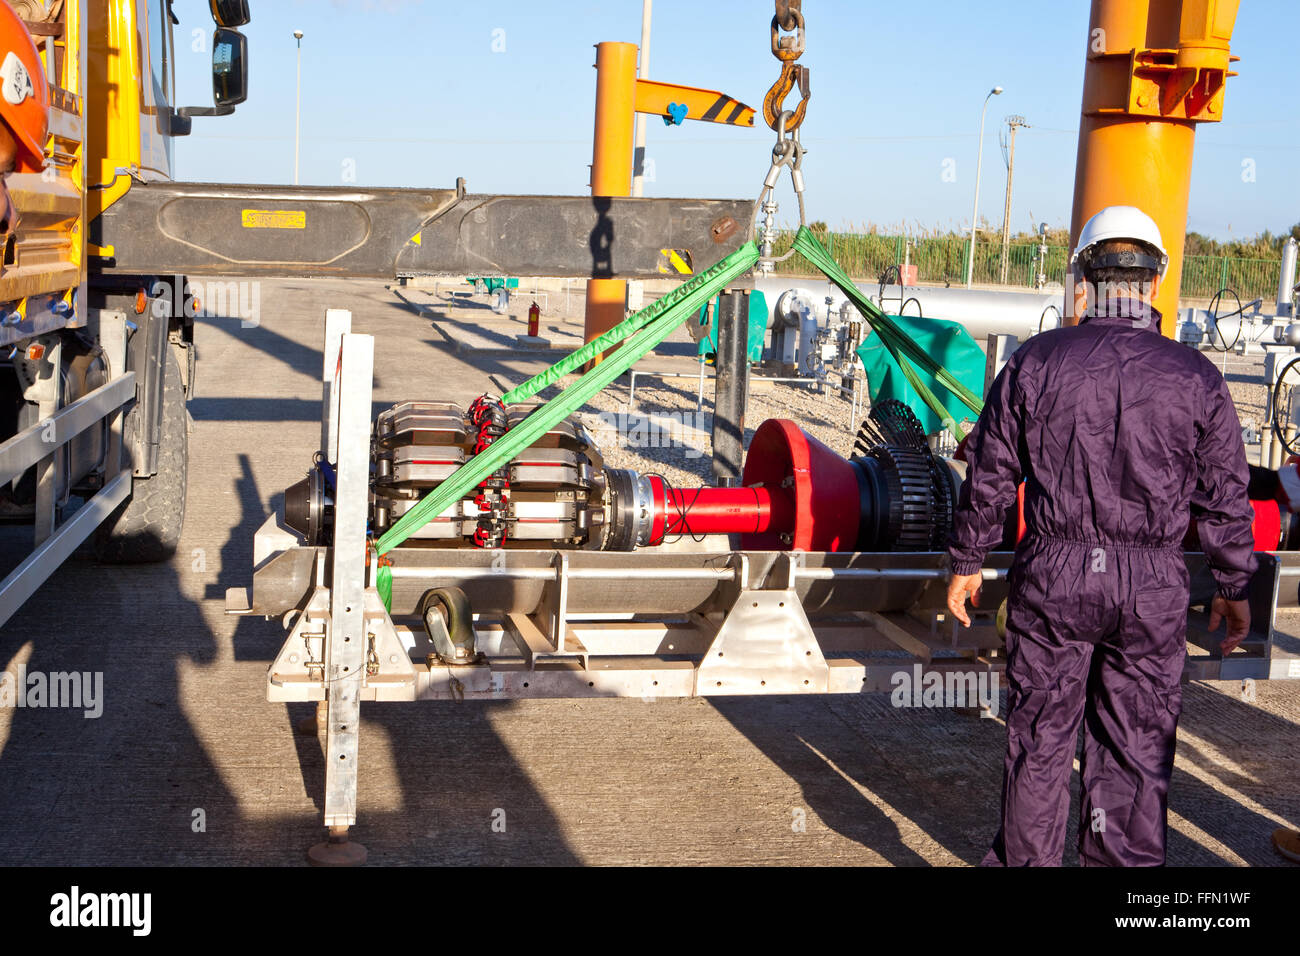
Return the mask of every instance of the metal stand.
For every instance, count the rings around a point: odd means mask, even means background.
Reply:
[[[348,840],[348,826],[330,827],[329,838],[324,842],[313,845],[308,851],[308,860],[313,866],[328,867],[348,867],[365,865],[368,853],[364,846]]]
[[[313,846],[307,855],[313,864],[331,866],[358,865],[366,860],[365,848],[348,840],[348,828],[355,823],[360,694],[366,663],[366,531],[370,452],[365,442],[356,440],[369,431],[373,367],[373,337],[350,333],[351,314],[344,310],[328,310],[324,348],[325,410],[322,420],[322,450],[336,473],[336,518],[331,582],[323,638],[323,672],[326,683],[325,699],[318,705],[316,724],[324,723],[326,772],[325,824],[329,829],[329,841]],[[308,623],[306,612],[299,626]]]
[[[712,432],[713,470],[716,484],[721,487],[734,487],[740,483],[744,452],[744,420],[748,390],[748,321],[749,293],[745,291],[725,291],[719,298],[715,384],[715,402]]]
[[[336,359],[326,347],[327,395],[323,436],[336,450],[335,534],[331,545],[308,545],[271,516],[255,536],[253,593],[235,587],[227,596],[227,613],[296,618],[267,675],[270,701],[323,703],[326,760],[324,820],[329,838],[307,854],[317,865],[356,865],[366,860],[365,847],[348,840],[357,816],[359,701],[641,697],[892,692],[901,670],[970,689],[1004,671],[1005,657],[993,615],[1006,594],[1011,552],[990,553],[983,572],[985,599],[972,628],[960,627],[947,612],[948,557],[944,552],[625,551],[398,547],[386,555],[391,571],[390,608],[386,608],[373,582],[376,562],[366,563],[373,339],[348,333],[346,312],[335,316]],[[1282,558],[1263,556],[1251,592],[1253,630],[1239,652],[1227,658],[1206,653],[1187,658],[1187,679],[1238,679],[1291,676],[1288,660],[1271,652]],[[452,635],[429,626],[425,598],[431,588],[456,588],[472,612],[472,651],[457,662]],[[1188,642],[1206,650],[1218,644],[1196,617],[1189,621]],[[1187,554],[1189,575],[1205,577],[1205,556]],[[1286,577],[1300,577],[1298,554]],[[729,323],[742,342],[743,324]]]
[[[698,380],[696,414],[701,413],[703,406],[703,399],[706,364],[702,357],[698,362],[699,368],[698,373],[690,373],[632,369],[628,371],[629,379],[629,387],[627,403],[629,407],[635,407],[635,388],[638,377],[643,378],[689,378]]]
[[[328,707],[324,700],[318,702],[313,716],[300,719],[294,726],[295,732],[303,736],[318,736],[327,724]]]

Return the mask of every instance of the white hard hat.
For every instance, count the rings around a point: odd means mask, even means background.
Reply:
[[[1110,240],[1128,240],[1145,244],[1159,251],[1160,257],[1158,261],[1146,256],[1136,256],[1127,253],[1115,262],[1093,262],[1089,264],[1094,268],[1116,266],[1131,268],[1152,268],[1163,278],[1168,266],[1169,258],[1164,246],[1158,225],[1152,218],[1140,209],[1130,206],[1111,206],[1101,210],[1086,223],[1080,233],[1077,247],[1069,263],[1074,266],[1086,250],[1100,243]]]

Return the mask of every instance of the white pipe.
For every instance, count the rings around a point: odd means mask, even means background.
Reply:
[[[1293,237],[1289,237],[1283,246],[1281,271],[1277,299],[1277,315],[1290,317],[1294,315],[1293,305],[1297,266],[1297,240]]]

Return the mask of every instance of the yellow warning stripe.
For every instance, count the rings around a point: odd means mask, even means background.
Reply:
[[[664,262],[671,266],[676,273],[684,275],[692,275],[693,271],[690,265],[676,249],[661,249],[661,260],[658,271],[663,274],[669,274],[669,269],[665,267]]]

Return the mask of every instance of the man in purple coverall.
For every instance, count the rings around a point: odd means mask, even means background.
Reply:
[[[1249,632],[1248,583],[1255,567],[1245,453],[1237,414],[1222,375],[1205,356],[1160,334],[1160,314],[1151,304],[1168,261],[1155,221],[1134,207],[1108,207],[1084,226],[1073,262],[1085,281],[1089,307],[1078,325],[1037,334],[1016,352],[996,379],[964,452],[969,465],[949,546],[952,570],[948,601],[953,616],[969,626],[966,598],[977,604],[981,565],[988,550],[998,546],[1021,479],[1025,480],[1025,532],[1012,565],[1006,627],[1008,703],[1001,827],[984,865],[1061,865],[1071,774],[1080,722],[1084,730],[1079,855],[1081,865],[1161,866],[1165,860],[1167,791],[1172,774],[1190,584],[1180,544],[1192,516],[1219,589],[1211,608],[1210,629],[1227,619],[1226,655]]]

